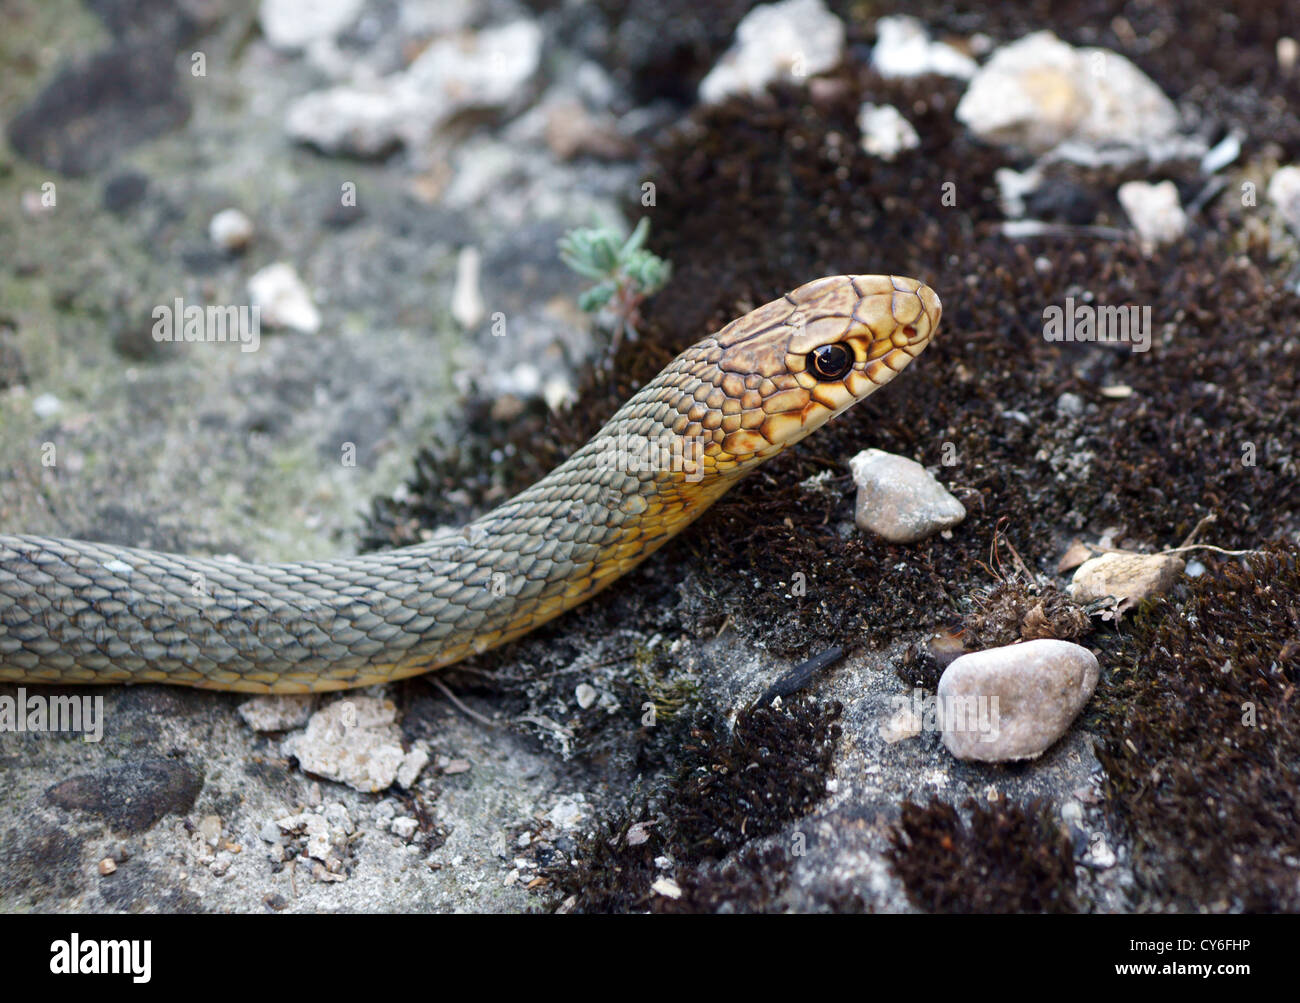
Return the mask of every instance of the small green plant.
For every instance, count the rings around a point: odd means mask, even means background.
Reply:
[[[567,232],[558,244],[562,261],[576,273],[595,280],[597,284],[582,293],[578,302],[583,311],[593,312],[609,306],[622,322],[622,328],[630,337],[635,338],[641,302],[665,285],[671,273],[671,265],[642,247],[649,232],[649,218],[642,218],[626,241],[613,230],[605,227],[579,228]]]

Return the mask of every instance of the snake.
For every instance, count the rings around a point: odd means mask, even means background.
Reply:
[[[885,275],[838,275],[817,279],[743,315],[685,350],[622,406],[590,440],[540,481],[462,528],[445,528],[416,545],[330,560],[266,563],[194,557],[108,544],[33,535],[0,535],[0,681],[43,684],[159,683],[250,693],[323,692],[384,683],[443,667],[514,640],[597,594],[659,549],[749,473],[893,379],[927,346],[937,329],[942,308],[936,292],[916,279]]]

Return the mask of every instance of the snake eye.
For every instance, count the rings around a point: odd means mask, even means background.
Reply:
[[[816,378],[821,381],[830,381],[842,378],[849,370],[853,363],[853,355],[843,344],[824,345],[809,352],[807,358],[808,367]]]

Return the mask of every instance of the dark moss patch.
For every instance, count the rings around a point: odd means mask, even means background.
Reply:
[[[891,834],[890,863],[917,907],[933,913],[1066,913],[1078,911],[1071,840],[1045,807],[1034,804],[1027,808],[1002,800],[985,806],[972,799],[963,806],[969,822],[951,805],[935,799],[927,806],[904,802],[901,818]]]
[[[795,699],[779,707],[765,706],[742,712],[731,732],[696,729],[684,749],[684,761],[669,783],[646,797],[636,799],[580,845],[575,864],[549,873],[561,901],[573,897],[572,908],[581,911],[716,911],[726,901],[744,900],[746,907],[761,905],[782,888],[793,857],[782,850],[732,862],[730,871],[713,871],[706,865],[805,816],[825,794],[841,708]],[[660,875],[673,877],[684,891],[680,900],[654,894],[650,885]],[[661,872],[653,861],[667,853],[676,863],[673,871]],[[735,882],[721,875],[738,868],[749,873],[745,880]]]
[[[1099,758],[1106,768],[1106,809],[1132,838],[1135,874],[1156,901],[1181,909],[1272,911],[1300,909],[1300,616],[1300,546],[1272,545],[1264,556],[1215,562],[1212,571],[1192,581],[1186,602],[1165,598],[1155,600],[1117,642],[1111,663],[1118,666],[1101,698]]]

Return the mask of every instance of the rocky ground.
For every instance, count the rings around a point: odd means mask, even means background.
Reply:
[[[926,279],[946,306],[939,339],[899,381],[752,478],[659,555],[589,605],[504,649],[437,676],[354,694],[273,703],[155,686],[103,690],[104,737],[0,733],[0,906],[35,911],[871,910],[996,911],[1295,910],[1300,904],[1296,686],[1300,657],[1296,243],[1300,225],[1300,50],[1279,1],[1205,15],[1192,3],[1134,13],[1106,0],[970,12],[958,5],[748,4],[522,3],[486,0],[276,0],[10,0],[0,50],[0,243],[0,528],[252,560],[287,560],[399,545],[474,516],[546,473],[678,350],[742,312],[820,274],[890,272]],[[1060,637],[1095,653],[1100,675],[1081,715],[1038,758],[996,763],[956,758],[924,712],[955,651]],[[575,305],[585,281],[559,263],[555,242],[569,228],[603,221],[625,229],[644,215],[673,279],[644,309],[639,339],[618,344]],[[917,542],[890,542],[857,524],[851,459],[870,446],[920,461],[967,517]],[[179,298],[190,304],[261,304],[264,327],[257,346],[157,341],[154,310]],[[1148,349],[1052,339],[1046,310],[1067,303],[1151,307]],[[1111,548],[1151,556],[1190,542],[1142,586],[1102,582],[1096,602],[1065,591],[1081,559]],[[773,703],[758,699],[797,665],[840,647]],[[1031,726],[1062,709],[1037,700]]]

